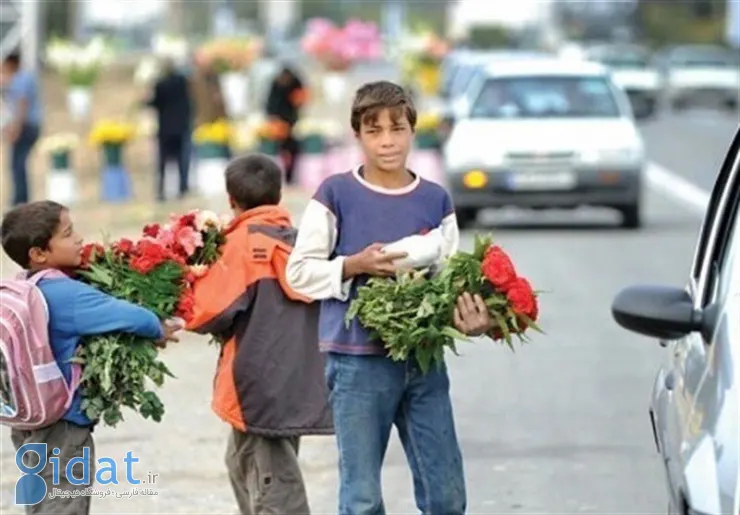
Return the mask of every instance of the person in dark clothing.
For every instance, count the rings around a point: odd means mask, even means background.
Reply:
[[[157,111],[158,123],[158,164],[157,195],[158,201],[163,201],[165,197],[164,189],[165,169],[169,159],[174,159],[178,162],[179,176],[179,192],[181,197],[187,194],[189,187],[189,171],[191,148],[192,107],[189,82],[185,75],[179,72],[171,60],[164,61],[163,74],[155,85],[153,95],[147,104]]]
[[[266,116],[276,118],[287,123],[291,129],[288,136],[283,142],[281,150],[285,158],[286,183],[293,184],[293,173],[300,146],[293,134],[293,129],[298,120],[300,108],[305,100],[305,90],[302,82],[299,77],[286,65],[272,82],[267,101]]]

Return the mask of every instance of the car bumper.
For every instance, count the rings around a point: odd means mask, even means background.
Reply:
[[[527,208],[567,208],[585,205],[617,207],[631,205],[639,202],[642,179],[642,167],[633,168],[587,168],[575,170],[567,180],[551,185],[534,182],[517,182],[516,177],[529,174],[524,172],[483,171],[487,179],[486,184],[481,187],[467,187],[464,180],[465,172],[447,173],[447,186],[457,209],[480,209],[512,206]],[[536,174],[543,176],[542,172]]]
[[[719,98],[729,100],[737,100],[740,98],[740,94],[737,88],[729,87],[687,86],[671,87],[669,95],[672,100],[677,100],[689,98]]]

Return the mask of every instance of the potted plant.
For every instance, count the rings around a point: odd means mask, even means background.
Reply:
[[[111,120],[101,120],[94,125],[89,138],[91,144],[99,148],[102,152],[103,159],[102,176],[102,196],[105,201],[121,201],[128,200],[131,195],[131,189],[130,178],[124,162],[124,146],[136,136],[136,128],[130,123]]]
[[[441,122],[441,116],[436,113],[422,113],[417,119],[415,139],[415,147],[421,150],[438,150],[440,146],[440,140],[438,132]]]
[[[85,118],[89,115],[91,100],[91,90],[98,79],[101,69],[111,61],[111,52],[102,38],[96,37],[85,45],[78,45],[68,41],[56,39],[51,41],[46,50],[46,59],[49,65],[59,73],[64,79],[68,88],[68,109],[73,119],[78,120]]]
[[[72,153],[79,143],[79,137],[71,132],[49,136],[42,141],[41,149],[50,156],[50,168],[46,182],[46,198],[68,205],[73,204],[77,199],[77,188],[74,167],[72,163]]]
[[[214,196],[220,194],[223,190],[223,175],[230,156],[234,133],[231,123],[225,119],[220,119],[213,122],[199,125],[194,131],[193,138],[195,145],[197,159],[195,168],[196,178],[196,186],[201,193],[206,196]]]

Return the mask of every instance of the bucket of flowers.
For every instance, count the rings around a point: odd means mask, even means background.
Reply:
[[[124,149],[127,143],[134,139],[137,133],[135,125],[129,122],[103,119],[95,124],[89,136],[90,143],[100,149],[103,157],[102,180],[102,196],[105,201],[121,201],[128,200],[132,195],[130,177],[124,162]]]
[[[221,194],[224,188],[223,179],[226,166],[231,155],[231,149],[234,136],[234,130],[228,119],[220,119],[213,122],[200,125],[195,130],[193,136],[196,150],[195,177],[196,187],[205,197],[212,197]]]
[[[298,183],[308,191],[314,191],[328,174],[328,167],[331,162],[328,158],[330,143],[341,135],[341,126],[329,120],[307,118],[298,122],[294,129],[294,135],[301,145],[301,149],[295,167],[295,172]]]
[[[286,122],[276,118],[268,118],[261,123],[257,129],[258,151],[265,154],[276,157],[280,155],[282,143],[287,139],[290,134],[291,128]]]
[[[73,150],[79,145],[79,137],[73,133],[60,133],[45,138],[41,144],[41,149],[50,156],[50,168],[46,182],[46,198],[68,205],[73,204],[77,198],[75,174],[72,157]]]

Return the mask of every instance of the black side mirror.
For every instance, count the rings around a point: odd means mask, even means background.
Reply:
[[[675,340],[697,331],[705,332],[708,328],[706,324],[710,323],[713,329],[714,321],[712,316],[705,317],[694,309],[691,297],[684,289],[661,286],[638,285],[629,287],[621,291],[615,298],[612,304],[612,316],[621,327],[639,334],[663,340]]]

